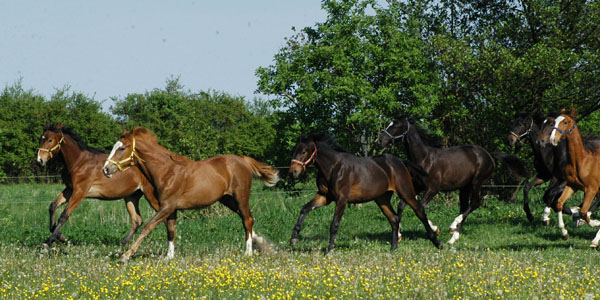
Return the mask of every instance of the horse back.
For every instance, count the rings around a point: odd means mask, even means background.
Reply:
[[[429,174],[431,180],[435,180],[439,184],[440,190],[453,190],[470,184],[475,180],[485,180],[491,177],[495,168],[495,163],[491,154],[481,147],[476,145],[464,145],[441,149],[437,149],[437,153],[432,153],[430,163],[424,165],[420,164]]]

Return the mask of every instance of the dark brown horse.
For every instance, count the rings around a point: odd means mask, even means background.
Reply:
[[[87,146],[70,128],[59,123],[52,126],[46,126],[40,138],[37,160],[43,167],[51,159],[61,155],[64,162],[62,178],[66,187],[50,205],[49,210],[51,236],[43,243],[47,246],[51,245],[56,239],[65,240],[64,236],[59,232],[61,228],[84,198],[93,198],[103,200],[114,200],[124,198],[131,221],[131,228],[121,244],[126,245],[143,222],[138,206],[139,200],[143,194],[154,209],[159,209],[158,201],[154,194],[154,188],[137,167],[133,168],[131,172],[120,174],[117,180],[108,180],[100,170],[108,156],[101,150]],[[55,221],[55,210],[66,202],[67,206],[60,217],[57,225]]]
[[[600,226],[600,221],[596,220],[591,220],[588,213],[593,200],[600,187],[600,153],[597,147],[591,144],[585,144],[577,126],[575,120],[575,110],[573,109],[568,115],[564,110],[555,120],[551,130],[543,130],[540,134],[538,139],[542,143],[551,143],[555,148],[564,139],[567,144],[567,152],[568,158],[565,163],[564,168],[565,179],[567,183],[561,195],[556,204],[556,208],[558,211],[558,223],[561,234],[564,239],[568,239],[568,232],[565,227],[562,217],[562,211],[564,202],[574,194],[578,190],[584,190],[584,200],[580,210],[580,217],[593,227]],[[600,239],[600,230],[589,246],[596,248]]]
[[[414,210],[418,218],[423,222],[429,238],[440,250],[442,246],[428,220],[423,206],[416,200],[409,170],[411,166],[401,159],[388,154],[370,157],[358,157],[339,148],[331,137],[324,135],[301,135],[298,140],[293,150],[292,161],[289,172],[296,178],[305,171],[308,165],[313,164],[317,167],[318,171],[316,180],[318,191],[314,198],[303,206],[293,231],[290,243],[293,247],[298,241],[298,237],[304,220],[308,213],[314,209],[327,205],[332,202],[336,203],[335,213],[331,226],[328,253],[333,252],[335,239],[342,216],[348,203],[360,203],[374,200],[387,218],[392,228],[392,249],[397,249],[399,235],[398,231],[400,220],[391,206],[390,199],[394,192]],[[425,172],[416,166],[412,166],[415,172],[421,172],[424,177]]]
[[[415,125],[410,123],[407,117],[398,116],[388,125],[379,138],[380,145],[384,147],[391,142],[403,141],[407,152],[409,160],[425,170],[429,175],[423,185],[417,186],[417,192],[425,191],[421,201],[425,207],[439,191],[449,191],[460,190],[460,213],[450,225],[450,232],[452,236],[448,243],[453,244],[459,237],[464,221],[470,213],[480,206],[481,194],[481,186],[492,177],[495,167],[494,158],[484,148],[474,145],[464,145],[447,148],[432,147],[428,144],[433,143],[433,138]],[[401,216],[402,208],[399,204],[398,216]]]
[[[267,186],[274,186],[278,180],[278,171],[247,156],[224,155],[211,158],[201,161],[194,161],[188,158],[175,154],[158,144],[156,136],[146,128],[137,127],[128,132],[124,132],[120,139],[116,142],[110,155],[102,169],[104,174],[108,177],[112,176],[117,170],[124,170],[124,166],[137,165],[156,188],[160,201],[160,208],[155,215],[145,226],[140,235],[130,248],[121,258],[121,262],[126,262],[137,250],[143,239],[160,223],[167,220],[167,228],[169,245],[167,257],[171,258],[174,254],[175,223],[177,210],[182,210],[206,207],[218,201],[237,213],[241,217],[246,233],[246,254],[252,254],[252,242],[262,243],[265,239],[255,234],[252,228],[254,221],[250,211],[249,201],[251,184],[253,175],[261,178]],[[111,182],[118,184],[115,180]]]

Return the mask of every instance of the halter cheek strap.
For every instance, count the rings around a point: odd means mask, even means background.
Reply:
[[[568,130],[561,130],[560,128],[556,127],[553,128],[553,129],[558,131],[559,132],[564,136],[564,135],[568,135],[571,134],[574,129],[575,129],[576,123],[574,123],[572,127]]]
[[[49,149],[43,148],[39,148],[39,151],[48,152],[50,156],[50,160],[53,156],[53,154],[54,150],[59,149],[60,149],[61,146],[60,146],[63,141],[64,141],[64,136],[61,130],[61,138],[57,144],[53,147]]]
[[[144,162],[146,161],[139,157],[135,151],[135,137],[132,137],[132,149],[131,153],[129,157],[117,162],[111,159],[107,159],[107,161],[112,163],[115,164],[120,172],[124,172],[136,164],[135,163],[133,159],[134,156],[140,160],[140,161]],[[125,167],[121,167],[127,162],[131,162]]]
[[[405,132],[399,135],[395,136],[391,135],[388,131],[388,129],[394,124],[390,124],[387,128],[383,130],[383,133],[387,134],[392,140],[393,141],[400,138],[404,138],[408,132],[410,128],[410,124],[411,123],[407,122],[407,128]]]
[[[511,130],[510,135],[512,135],[516,137],[517,141],[521,138],[525,136],[531,132],[532,131],[533,123],[533,119],[532,119],[528,130],[526,130],[523,134],[519,135],[518,135],[512,131]]]
[[[313,141],[312,143],[314,146],[314,150],[309,159],[304,162],[294,159],[291,160],[292,164],[295,163],[300,165],[303,167],[303,171],[305,171],[308,164],[311,163],[316,155],[317,151],[317,147],[315,143]]]

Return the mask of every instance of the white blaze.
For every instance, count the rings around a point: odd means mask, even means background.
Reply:
[[[108,160],[112,159],[117,149],[119,148],[124,144],[120,141],[117,141],[113,147],[110,154],[105,162],[104,166],[102,167],[106,167],[108,163]]]
[[[563,116],[559,116],[559,117],[555,119],[555,122],[554,127],[551,132],[550,139],[551,143],[556,146],[557,144],[558,146],[558,141],[555,141],[556,137],[556,129],[562,120],[564,120],[564,118]]]

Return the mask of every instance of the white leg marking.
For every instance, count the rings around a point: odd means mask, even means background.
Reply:
[[[561,234],[564,238],[564,236],[568,236],[568,232],[565,228],[564,222],[563,220],[562,211],[559,211],[558,214],[558,226],[561,232]]]
[[[551,208],[549,207],[545,207],[544,210],[542,218],[543,223],[544,222],[550,221],[549,216],[551,212]]]
[[[590,245],[590,247],[595,248],[597,247],[599,242],[600,242],[600,230],[599,230],[596,235],[594,239],[592,241]]]
[[[595,220],[591,219],[589,225],[592,227],[596,227],[600,226],[600,222],[599,220]]]
[[[172,259],[174,256],[174,242],[169,240],[168,245],[167,259]]]
[[[456,231],[452,233],[452,237],[451,238],[448,242],[449,244],[453,244],[454,243],[459,239],[460,233],[457,231]]]
[[[574,217],[578,217],[579,215],[580,208],[578,207],[571,207],[570,210],[572,214]]]
[[[434,232],[436,232],[440,229],[438,227],[433,224],[429,219],[428,222],[431,228]]]
[[[252,232],[249,236],[247,240],[246,241],[246,248],[245,255],[252,255],[253,252],[252,247],[253,236],[254,232]]]
[[[459,223],[460,224],[463,220],[463,216],[461,213],[460,215],[456,217],[452,224],[450,225],[450,229],[452,230],[456,230]]]

